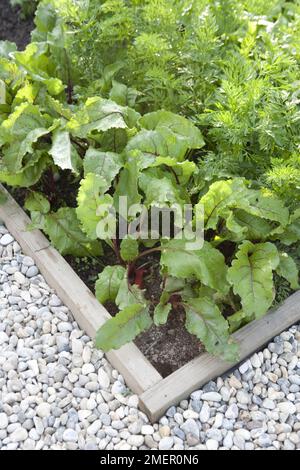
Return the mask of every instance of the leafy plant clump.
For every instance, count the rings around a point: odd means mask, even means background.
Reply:
[[[41,228],[62,254],[99,260],[107,247],[119,262],[103,269],[95,285],[96,296],[101,303],[113,302],[120,311],[99,330],[95,344],[104,350],[118,348],[155,324],[164,325],[175,308],[185,311],[185,327],[203,343],[207,351],[231,362],[238,358],[238,346],[232,341],[231,333],[251,321],[264,315],[275,301],[298,288],[300,226],[299,191],[299,107],[295,85],[299,75],[296,34],[300,16],[297,5],[279,1],[269,3],[238,1],[120,1],[91,2],[83,9],[83,0],[50,0],[39,3],[31,42],[22,53],[10,42],[0,42],[0,180],[10,186],[26,188],[25,208],[31,213],[32,227]],[[115,237],[107,234],[103,227],[115,224],[107,207],[113,207],[120,218],[119,199],[127,195],[129,205],[143,205],[147,210],[190,205],[193,211],[193,227],[201,218],[204,228],[204,246],[193,250],[185,239],[169,238],[160,232],[153,241],[150,228],[136,236],[119,237],[117,224]],[[160,300],[153,300],[144,289],[145,262],[157,266],[161,277]],[[67,179],[71,201],[62,201],[57,195]],[[135,214],[122,219],[127,228],[133,226]],[[277,292],[284,278],[285,292]]]

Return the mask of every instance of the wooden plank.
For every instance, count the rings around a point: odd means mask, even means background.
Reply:
[[[140,397],[140,403],[142,408],[154,423],[169,407],[178,403],[192,392],[201,387],[209,381],[223,374],[233,367],[233,364],[229,364],[206,353],[196,358],[145,392]],[[258,349],[262,347],[275,336],[279,334],[292,325],[300,321],[300,290],[288,298],[278,309],[271,311],[264,317],[251,323],[238,331],[233,335],[235,339],[240,345],[240,359],[242,361],[248,357]]]
[[[97,330],[107,319],[111,317],[107,310],[98,302],[92,293],[60,254],[50,244],[48,240],[39,230],[30,231],[26,229],[31,220],[7,192],[7,202],[0,206],[0,217],[4,222],[10,232],[20,244],[25,254],[32,257],[50,286],[55,290],[63,302],[70,310],[81,328],[94,338]],[[131,342],[116,351],[112,351],[107,354],[107,358],[112,364],[124,377],[128,385],[136,394],[140,394],[156,383],[161,381],[162,377],[135,345]],[[3,192],[4,188],[0,186]]]

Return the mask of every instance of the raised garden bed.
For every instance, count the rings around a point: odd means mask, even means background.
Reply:
[[[152,421],[157,420],[169,406],[177,403],[191,392],[215,377],[223,374],[234,366],[208,354],[203,353],[167,377],[163,378],[134,344],[130,343],[116,351],[107,352],[107,357],[114,367],[122,373],[128,385],[135,393],[139,395],[140,405]],[[6,203],[0,206],[0,216],[13,236],[18,240],[25,254],[32,257],[46,279],[63,301],[70,309],[79,324],[90,336],[94,337],[98,329],[110,316],[106,309],[102,306],[65,260],[49,243],[46,237],[38,230],[28,231],[29,218],[23,210],[7,192],[2,188],[8,197]],[[249,324],[238,331],[233,336],[240,346],[240,360],[242,361],[282,331],[300,320],[300,291],[288,298],[278,309],[271,311],[264,317]]]
[[[84,13],[77,1],[70,10],[63,2],[40,0],[31,45],[22,53],[10,42],[0,43],[0,176],[20,205],[10,196],[0,212],[6,225],[73,313],[77,321],[107,354],[108,359],[124,376],[129,386],[139,395],[141,405],[153,420],[188,393],[245,358],[275,335],[299,319],[299,294],[289,295],[299,287],[300,170],[298,154],[299,108],[295,88],[299,72],[294,56],[294,32],[299,24],[300,12],[283,2],[275,8],[233,0],[227,12],[219,9],[219,2],[193,2],[186,10],[184,2],[167,0],[155,3],[160,9],[153,9],[151,2],[125,2],[120,12],[119,2],[91,2]],[[113,234],[103,237],[99,226],[105,217],[97,212],[108,202],[115,209],[119,196],[128,196],[130,206],[141,202],[146,209],[192,206],[194,226],[198,221],[197,209],[202,207],[205,244],[203,250],[186,248],[186,239],[174,240],[175,223],[170,239],[166,239],[159,227],[159,241],[152,241],[149,226],[144,234],[138,228],[137,239]],[[21,50],[29,39],[31,20],[21,22],[6,0],[1,13],[6,20],[1,29],[2,38],[15,40]],[[281,307],[261,318],[273,304],[288,298]],[[27,231],[30,220],[21,207],[30,213],[33,226],[40,230]],[[126,231],[133,223],[134,216],[125,215]]]

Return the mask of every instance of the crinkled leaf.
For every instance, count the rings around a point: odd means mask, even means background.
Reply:
[[[208,192],[200,199],[199,204],[204,205],[204,220],[206,229],[216,229],[218,223],[220,218],[227,220],[232,215],[232,211],[239,209],[251,215],[276,222],[280,224],[286,225],[288,221],[289,213],[287,208],[285,208],[281,200],[271,194],[256,190],[247,189],[246,181],[242,178],[235,178],[231,180],[218,181],[210,185]],[[232,224],[231,229],[239,231],[239,227],[233,225],[234,220],[231,218],[230,220]]]
[[[195,171],[196,167],[195,163],[190,161],[186,160],[182,162],[178,162],[175,158],[167,157],[157,157],[150,167],[155,167],[164,165],[167,167],[172,168],[172,171],[175,172],[176,178],[175,176],[175,180],[178,184],[178,180],[182,184],[186,184],[189,180],[191,176]]]
[[[230,330],[229,328],[230,333],[233,333],[242,327],[255,319],[255,316],[252,314],[248,315],[242,310],[241,310],[231,315],[227,318],[227,319],[230,326]]]
[[[170,295],[168,292],[164,291],[161,296],[159,304],[155,307],[153,316],[154,324],[157,326],[166,324],[169,314],[172,309],[172,305],[167,301],[169,301]]]
[[[104,193],[109,187],[103,177],[89,172],[81,182],[77,200],[78,204],[76,211],[78,218],[82,225],[84,231],[89,237],[89,238],[94,240],[98,237],[97,229],[98,223],[109,214],[109,207],[112,206],[112,199],[110,195]],[[103,208],[103,212],[98,210]]]
[[[139,304],[133,304],[120,311],[117,315],[106,322],[98,331],[96,337],[96,347],[106,352],[112,349],[117,349],[136,338],[139,334],[148,329],[149,329],[152,323],[148,308]]]
[[[240,296],[243,310],[247,316],[252,314],[257,318],[263,316],[271,305],[273,301],[274,297],[273,272],[277,267],[279,263],[279,257],[277,249],[273,244],[268,242],[264,243],[254,244],[248,241],[246,241],[241,244],[234,260],[228,271],[228,280],[233,287],[234,293]]]
[[[292,244],[300,241],[300,209],[298,209],[291,215],[290,220],[287,226],[279,235],[275,235],[274,239],[278,239],[283,243],[288,246]]]
[[[121,242],[120,249],[121,256],[123,260],[127,262],[130,261],[134,260],[137,256],[139,252],[139,248],[138,241],[135,239],[128,237],[124,238]]]
[[[125,106],[134,107],[137,98],[139,94],[139,93],[136,89],[130,88],[123,84],[113,80],[112,84],[113,84],[112,88],[109,95],[110,99],[117,103],[118,105]]]
[[[112,182],[123,166],[123,162],[122,158],[119,154],[111,152],[103,152],[97,149],[89,148],[85,155],[84,162],[84,170],[85,174],[94,173],[103,177],[106,182],[110,186]]]
[[[237,209],[231,212],[231,214],[227,217],[226,222],[226,226],[229,232],[230,233],[225,233],[224,238],[235,241],[243,241],[245,238],[251,240],[263,240],[270,236],[270,234],[272,231],[272,225],[266,220],[250,214],[245,211]]]
[[[172,131],[172,133],[176,134],[185,140],[188,144],[190,149],[198,149],[204,146],[204,141],[202,135],[200,131],[192,122],[187,119],[183,117],[167,111],[162,110],[150,113],[142,117],[139,122],[142,127],[151,130],[166,128]]]
[[[53,133],[53,137],[52,146],[49,153],[52,157],[55,164],[59,167],[64,170],[71,170],[76,173],[78,173],[78,159],[80,158],[74,146],[71,142],[70,136],[69,132],[62,130],[58,130]]]
[[[37,152],[35,157],[33,161],[24,166],[22,170],[16,174],[10,173],[4,168],[0,168],[0,181],[5,183],[11,186],[16,186],[25,188],[32,186],[37,183],[40,179],[42,174],[45,170],[49,164],[49,156],[41,154]]]
[[[220,356],[223,359],[228,362],[235,362],[238,358],[238,345],[230,341],[229,327],[227,322],[216,305],[208,297],[201,298],[192,299],[185,305],[186,315],[186,327],[189,332],[197,337],[202,342],[209,353]]]
[[[220,291],[227,294],[229,287],[226,277],[227,273],[227,268],[224,257],[221,252],[211,246],[209,242],[205,241],[202,250],[186,251],[186,244],[184,240],[171,240],[165,244],[162,251],[161,262],[162,266],[166,268],[169,275],[179,278],[186,279],[197,279],[207,286]]]
[[[57,250],[63,255],[81,256],[98,255],[102,254],[102,250],[100,242],[90,240],[82,230],[76,215],[76,210],[72,208],[61,208],[56,212],[45,215],[44,230]]]
[[[9,58],[11,53],[17,51],[17,47],[15,43],[11,42],[6,40],[7,41],[0,41],[0,57],[2,57]]]
[[[36,128],[30,132],[21,140],[17,140],[9,145],[8,147],[3,150],[3,160],[5,164],[8,171],[12,173],[16,173],[22,170],[22,164],[24,156],[28,153],[33,153],[34,151],[33,144],[37,142],[39,138],[49,133],[49,130],[42,128]]]
[[[26,198],[25,203],[24,205],[27,210],[31,212],[39,212],[43,214],[47,214],[50,210],[50,204],[46,197],[42,194],[38,192],[30,192]]]
[[[295,262],[291,256],[284,252],[279,253],[279,258],[280,262],[276,270],[277,274],[279,275],[287,280],[290,284],[291,288],[295,290],[299,289],[299,271]]]
[[[117,208],[119,204],[119,198],[124,196],[128,197],[127,198],[128,207],[141,202],[142,197],[139,191],[138,185],[140,174],[140,170],[139,165],[137,160],[132,159],[127,162],[124,167],[120,174],[118,184],[117,184],[114,196],[114,203]]]
[[[43,83],[46,86],[47,90],[50,94],[55,96],[64,91],[64,85],[60,79],[53,76],[55,72],[55,66],[49,55],[49,47],[47,42],[33,42],[27,45],[24,51],[14,53],[14,57],[17,64],[22,68],[28,72],[35,81]]]
[[[139,150],[148,160],[150,164],[154,162],[156,157],[172,157],[179,161],[183,159],[188,149],[190,148],[187,141],[171,131],[167,128],[161,128],[157,130],[142,130],[128,141],[126,148],[128,152],[135,150]]]
[[[140,289],[137,285],[130,285],[128,281],[127,275],[126,274],[123,280],[122,280],[118,294],[115,301],[116,304],[121,310],[130,305],[138,303],[146,306],[147,304],[144,295],[144,291]]]
[[[173,182],[171,177],[163,176],[159,173],[152,173],[146,170],[144,173],[142,173],[139,179],[139,185],[146,197],[144,203],[148,206],[154,205],[158,207],[163,206],[163,207],[167,204],[178,204],[182,205],[185,201],[182,197],[181,191],[181,187],[176,184],[176,182]]]
[[[70,121],[67,126],[67,129],[73,134],[83,138],[87,137],[92,131],[105,132],[110,129],[124,129],[133,125],[132,113],[129,113],[129,108],[119,106],[112,101],[103,99],[98,97],[94,97],[88,99],[84,106]],[[138,118],[138,114],[136,112],[136,119]]]
[[[30,132],[36,129],[40,129],[41,128],[45,129],[49,123],[47,121],[41,114],[38,106],[27,103],[21,103],[11,114],[8,119],[3,122],[0,128],[0,145],[3,145],[5,143],[13,143],[17,139],[21,140],[25,139]]]
[[[95,291],[96,297],[100,303],[104,303],[108,301],[114,302],[117,296],[121,283],[124,278],[126,272],[124,267],[117,265],[115,266],[109,266],[105,267],[103,271],[99,275],[95,285]]]
[[[260,191],[256,191],[252,190],[252,194],[250,197],[250,207],[248,210],[251,214],[262,218],[276,222],[284,226],[288,224],[289,218],[289,211],[284,205],[283,201],[278,198],[273,194],[262,190]]]

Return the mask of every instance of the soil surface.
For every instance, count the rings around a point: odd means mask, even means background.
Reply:
[[[12,8],[10,4],[9,0],[0,0],[0,40],[8,40],[16,43],[20,50],[24,49],[30,40],[30,34],[34,26],[32,18],[22,19],[20,12],[20,8],[16,7]]]
[[[185,311],[181,308],[175,308],[170,312],[167,324],[159,327],[154,325],[148,330],[137,337],[135,341],[136,345],[163,377],[166,377],[203,352],[203,347],[196,337],[188,333],[184,326],[185,320]],[[149,267],[144,274],[142,287],[145,291],[145,297],[155,305],[159,302],[161,291],[161,278],[159,272],[159,266],[157,257],[144,257],[142,264]],[[98,275],[104,268],[94,260],[85,260],[67,256],[66,259],[78,275],[93,292]],[[104,265],[111,265],[118,264],[116,257],[112,251],[104,246],[104,256],[100,258]],[[107,302],[105,306],[113,317],[119,310],[113,302]]]
[[[159,327],[154,326],[137,338],[136,343],[138,347],[164,378],[197,356],[203,349],[197,338],[189,334],[184,328],[185,316],[183,309],[175,308],[169,315],[169,319],[166,325]],[[51,172],[45,172],[41,180],[34,190],[41,191],[48,196],[53,211],[64,205],[75,207],[78,188],[78,181],[68,172],[63,172],[59,180],[55,179]],[[16,8],[12,9],[8,0],[0,0],[0,40],[8,40],[16,42],[19,48],[23,49],[30,40],[30,32],[33,27],[32,19],[24,20],[20,18],[20,10]],[[109,247],[105,247],[104,256],[98,260],[90,259],[79,259],[72,256],[66,256],[66,259],[85,284],[94,292],[94,288],[98,275],[106,265],[117,264],[116,256]],[[153,302],[158,303],[161,291],[161,280],[158,267],[158,258],[143,258],[143,264],[146,268],[143,277],[143,287],[146,291],[147,298]],[[14,188],[7,188],[23,208],[27,190]],[[107,303],[105,308],[114,316],[118,310],[113,303]]]

